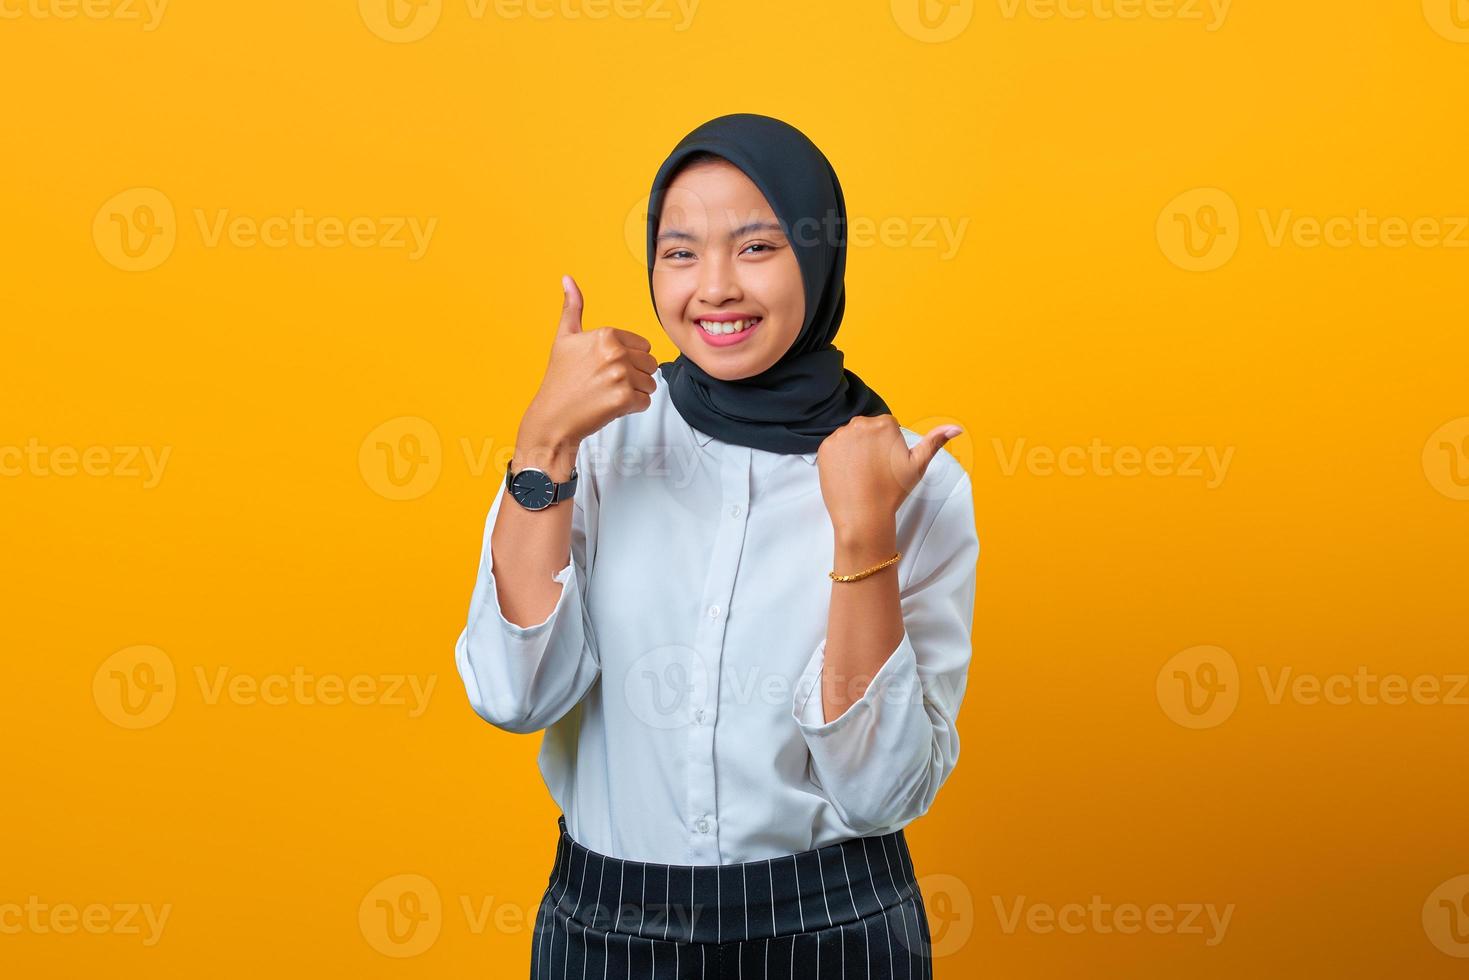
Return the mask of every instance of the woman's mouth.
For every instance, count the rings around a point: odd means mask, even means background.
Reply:
[[[724,347],[739,343],[746,339],[764,319],[756,316],[729,318],[726,314],[717,319],[696,319],[695,323],[699,333],[705,341],[713,346]]]

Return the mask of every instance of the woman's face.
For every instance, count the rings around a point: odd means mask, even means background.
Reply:
[[[652,277],[656,309],[662,325],[680,351],[710,375],[724,381],[754,376],[772,366],[790,347],[802,328],[805,314],[804,289],[797,258],[768,202],[745,173],[726,161],[706,161],[684,168],[668,187],[661,214]],[[739,332],[721,332],[732,327]]]

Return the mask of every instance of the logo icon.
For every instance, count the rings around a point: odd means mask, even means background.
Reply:
[[[381,39],[394,43],[411,43],[426,37],[438,24],[442,11],[442,0],[359,0],[359,11],[366,26]]]
[[[93,675],[93,698],[104,717],[118,726],[129,729],[143,729],[159,724],[169,715],[174,705],[177,689],[174,665],[166,653],[157,647],[141,645],[119,650],[104,661]]]
[[[917,879],[929,922],[928,928],[930,939],[928,956],[939,958],[956,953],[967,944],[973,932],[976,916],[971,892],[960,877],[945,873],[934,873],[921,876]],[[921,941],[915,941],[913,947],[920,953],[924,952]]]
[[[1219,726],[1231,716],[1238,704],[1240,693],[1240,682],[1237,664],[1228,652],[1217,646],[1200,645],[1178,652],[1165,663],[1156,678],[1156,693],[1159,704],[1166,715],[1177,724],[1192,729],[1204,729]]]
[[[177,238],[177,224],[174,207],[166,195],[154,188],[140,187],[121,191],[103,204],[93,219],[93,241],[104,259],[119,269],[131,272],[150,270],[160,265],[172,254]]]
[[[891,0],[891,9],[894,20],[903,32],[916,40],[927,43],[939,43],[951,40],[967,29],[974,15],[974,0]]]
[[[1422,0],[1425,17],[1432,28],[1443,37],[1456,43],[1469,43],[1469,0]]]
[[[385,879],[373,887],[361,900],[358,917],[360,931],[370,946],[385,956],[400,958],[417,956],[428,950],[437,941],[442,925],[442,902],[438,890],[428,878],[417,874],[400,874]]]
[[[675,644],[656,648],[638,657],[629,667],[623,679],[623,692],[625,701],[633,715],[652,728],[663,730],[679,729],[692,724],[692,711],[708,702],[709,672],[698,652],[690,647]]]
[[[1221,267],[1234,256],[1240,241],[1240,218],[1237,206],[1228,194],[1216,188],[1199,188],[1179,194],[1163,208],[1157,220],[1156,234],[1161,250],[1168,259],[1182,269],[1199,272],[1210,271]]]
[[[1424,471],[1431,485],[1443,495],[1456,500],[1469,500],[1469,417],[1463,417],[1444,424],[1430,436],[1423,448],[1422,461]]]
[[[359,447],[359,469],[368,487],[386,499],[398,501],[420,498],[434,488],[442,471],[442,452],[439,434],[433,425],[421,417],[403,416],[383,422],[370,432]]]
[[[966,472],[973,473],[974,447],[969,426],[957,419],[949,416],[927,416],[903,425],[921,437],[934,429],[947,425],[957,425],[963,430],[960,435],[946,441],[940,449],[951,454]],[[920,499],[937,499],[946,497],[953,489],[952,483],[941,478],[942,470],[936,462],[931,463],[909,494]]]
[[[1425,902],[1422,911],[1422,920],[1425,933],[1434,946],[1447,955],[1459,958],[1469,958],[1469,873],[1446,880],[1432,891]]]

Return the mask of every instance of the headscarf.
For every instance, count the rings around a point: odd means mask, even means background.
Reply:
[[[758,375],[729,381],[710,376],[685,354],[660,365],[674,406],[691,426],[726,442],[786,454],[814,452],[825,437],[857,415],[881,415],[890,411],[881,397],[843,364],[843,352],[832,344],[844,315],[847,224],[844,197],[833,166],[809,138],[788,123],[763,115],[741,113],[722,116],[700,125],[682,139],[658,169],[649,198],[647,245],[650,294],[663,198],[684,160],[701,150],[718,154],[745,173],[769,202],[796,255],[804,285],[805,317],[801,330],[782,357]]]

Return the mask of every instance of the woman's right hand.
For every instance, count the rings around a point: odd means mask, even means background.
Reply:
[[[545,375],[521,423],[520,443],[550,448],[573,447],[617,417],[648,409],[656,384],[652,375],[659,365],[648,340],[634,332],[610,326],[583,332],[581,325],[583,298],[573,278],[563,276],[563,305]]]

